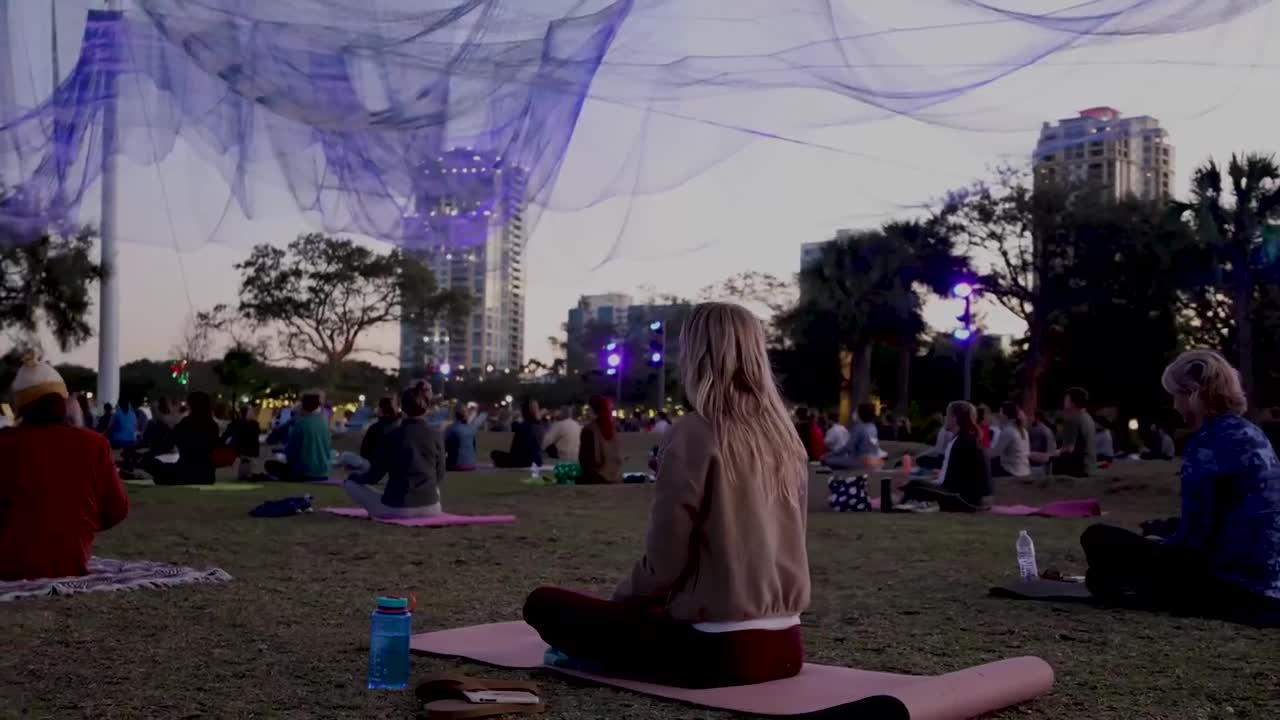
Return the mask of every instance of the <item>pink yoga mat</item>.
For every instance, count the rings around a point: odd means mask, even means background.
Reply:
[[[1064,519],[1096,517],[1102,515],[1100,502],[1095,499],[1078,499],[1048,503],[1040,507],[1035,507],[1022,505],[1002,506],[994,506],[990,509],[993,514],[1013,516],[1033,516]]]
[[[991,507],[989,512],[996,515],[1011,516],[1030,516],[1060,519],[1072,519],[1094,517],[1102,515],[1100,502],[1095,499],[1080,499],[1055,502],[1038,507],[1025,505],[996,505]],[[870,498],[870,506],[877,511],[880,507],[880,497]]]
[[[419,518],[393,519],[371,518],[383,523],[409,527],[450,527],[457,526],[510,524],[516,522],[516,516],[510,515],[474,516],[446,514],[436,516]],[[325,507],[321,511],[344,517],[371,519],[365,509],[359,508]]]
[[[562,674],[647,695],[685,702],[694,705],[750,714],[783,717],[804,715],[872,700],[881,708],[889,701],[907,711],[911,720],[964,720],[1034,699],[1050,691],[1055,676],[1050,666],[1038,657],[1020,657],[978,666],[939,676],[911,676],[811,664],[806,664],[799,675],[790,679],[740,687],[693,690],[611,678],[569,670],[546,668]],[[499,667],[529,669],[541,667],[546,645],[532,628],[523,622],[508,622],[415,635],[410,643],[414,652],[468,659]]]

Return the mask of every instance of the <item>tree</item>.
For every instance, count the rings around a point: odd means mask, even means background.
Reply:
[[[100,267],[91,259],[95,234],[91,228],[85,227],[68,236],[50,233],[26,236],[11,229],[0,228],[0,330],[14,331],[33,337],[41,327],[48,328],[63,351],[78,345],[93,335],[86,319],[92,306],[91,288],[101,275]]]
[[[1129,397],[1135,377],[1156,375],[1177,347],[1177,313],[1188,254],[1192,248],[1184,224],[1165,206],[1132,198],[1116,201],[1107,188],[1042,183],[1030,188],[1023,172],[1001,168],[993,183],[980,182],[948,196],[936,217],[984,266],[977,279],[980,290],[1026,323],[1027,332],[1020,344],[1019,385],[1023,407],[1029,412],[1038,408],[1045,373],[1056,372],[1054,391],[1092,380],[1094,396],[1117,402]],[[1149,395],[1138,393],[1152,402],[1160,402]]]
[[[952,253],[952,242],[938,223],[891,223],[880,229],[844,235],[825,245],[818,262],[800,272],[800,302],[781,318],[782,326],[793,339],[793,346],[814,341],[812,330],[834,331],[843,349],[851,354],[853,362],[849,391],[850,404],[856,406],[870,399],[872,346],[877,343],[892,343],[908,359],[900,365],[908,365],[925,325],[921,312],[923,291],[943,292],[957,276],[967,271],[967,260]],[[906,407],[906,389],[899,391],[899,406]],[[900,371],[900,378],[907,378],[907,370]]]
[[[1259,293],[1266,289],[1266,280],[1276,280],[1273,274],[1269,279],[1264,273],[1274,268],[1274,257],[1268,259],[1263,238],[1269,223],[1280,222],[1280,168],[1274,156],[1258,154],[1238,155],[1233,154],[1227,166],[1227,176],[1230,180],[1229,194],[1223,190],[1224,176],[1217,163],[1210,160],[1196,170],[1192,179],[1192,200],[1180,207],[1188,211],[1200,239],[1213,258],[1216,277],[1225,287],[1223,294],[1229,306],[1234,355],[1245,391],[1253,408],[1261,407],[1255,368],[1255,311],[1259,302]],[[1211,283],[1204,290],[1209,305],[1223,307],[1217,288]]]
[[[775,344],[783,343],[783,334],[777,321],[798,302],[799,288],[796,279],[784,280],[772,274],[754,271],[746,271],[730,277],[720,283],[704,287],[698,294],[699,301],[730,301],[740,303],[758,312],[762,310],[768,315],[770,333]]]
[[[226,352],[221,360],[213,365],[213,371],[220,384],[229,391],[233,405],[240,401],[241,391],[250,388],[255,382],[255,375],[254,370],[258,363],[256,356],[252,352],[241,349],[233,349]]]
[[[263,244],[254,247],[248,259],[234,266],[241,272],[239,315],[261,329],[270,329],[274,336],[274,347],[281,360],[305,363],[318,370],[328,386],[333,386],[342,363],[357,353],[370,351],[359,343],[370,329],[405,318],[426,324],[442,316],[455,325],[465,316],[468,299],[454,291],[440,291],[430,270],[422,263],[395,250],[382,255],[348,240],[312,233],[301,236],[284,248]]]

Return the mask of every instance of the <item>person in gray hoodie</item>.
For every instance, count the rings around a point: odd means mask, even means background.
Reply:
[[[443,439],[440,433],[428,424],[425,417],[430,398],[419,387],[404,391],[401,398],[403,418],[398,426],[388,432],[368,472],[352,474],[343,486],[347,494],[376,518],[407,518],[435,516],[443,513],[439,486],[444,478],[446,457]],[[385,489],[380,492],[374,487],[387,477]]]

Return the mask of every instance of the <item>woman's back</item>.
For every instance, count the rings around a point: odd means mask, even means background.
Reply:
[[[606,438],[603,430],[598,422],[589,422],[580,431],[579,453],[577,459],[582,470],[582,484],[613,484],[622,482],[621,466],[622,460],[616,434]]]
[[[618,597],[653,596],[666,592],[667,610],[674,620],[693,623],[730,622],[797,615],[809,606],[810,584],[806,545],[807,469],[800,460],[777,471],[791,477],[775,479],[793,484],[794,494],[768,492],[759,473],[727,480],[712,424],[695,412],[678,419],[665,437],[660,454],[659,473],[644,556],[617,592]]]
[[[1030,475],[1030,443],[1028,431],[1016,425],[1010,425],[1001,429],[992,447],[992,455],[998,459],[1005,472],[1015,477],[1024,477]]]

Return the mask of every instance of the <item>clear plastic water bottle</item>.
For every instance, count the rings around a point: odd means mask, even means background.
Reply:
[[[537,483],[542,481],[541,466],[533,462],[530,467],[530,483]]]
[[[1027,531],[1021,530],[1016,541],[1016,552],[1020,577],[1023,582],[1031,582],[1037,580],[1039,577],[1034,544]]]
[[[371,623],[370,650],[367,688],[371,689],[402,690],[407,687],[409,677],[410,645],[412,618],[410,601],[405,598],[379,597]]]

